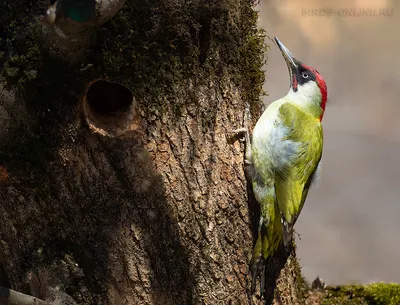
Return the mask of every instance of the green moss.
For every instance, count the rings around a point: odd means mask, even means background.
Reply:
[[[0,41],[0,61],[1,75],[8,83],[13,85],[22,90],[24,89],[24,85],[36,79],[41,60],[40,44],[41,38],[41,32],[39,24],[35,17],[40,7],[29,2],[28,3],[13,1],[13,3],[2,3],[0,6],[0,11],[5,12],[0,19],[0,27],[4,28],[2,38]]]
[[[130,87],[141,100],[161,100],[167,97],[174,98],[191,79],[198,83],[212,77],[219,79],[227,75],[240,87],[244,101],[257,106],[261,95],[264,76],[262,69],[267,48],[264,42],[264,33],[257,28],[257,13],[254,9],[255,0],[232,0],[210,1],[197,0],[189,2],[182,0],[128,1],[120,12],[100,29],[99,36],[103,38],[100,47],[103,53],[105,72],[108,76]],[[5,30],[5,34],[0,41],[0,65],[2,76],[10,84],[15,85],[22,91],[38,77],[43,63],[43,55],[40,48],[41,30],[36,18],[47,8],[17,0],[12,3],[0,4],[0,10],[6,12],[0,18],[0,24]]]
[[[265,78],[263,67],[266,63],[266,54],[268,51],[269,47],[265,42],[265,31],[255,26],[258,16],[255,11],[251,11],[249,16],[252,21],[252,25],[250,25],[250,30],[247,36],[244,44],[240,49],[241,58],[240,71],[240,75],[242,79],[243,93],[243,98],[251,103],[251,107],[259,107],[260,103],[254,103],[260,101],[260,97],[265,94],[262,88]]]
[[[254,2],[250,0],[233,1],[225,0],[212,2],[199,0],[189,2],[181,0],[160,0],[156,1],[128,1],[123,10],[108,23],[103,30],[105,43],[104,52],[106,74],[131,87],[139,98],[155,98],[167,96],[174,97],[188,79],[200,82],[208,76],[214,76],[220,79],[224,75],[229,75],[241,89],[243,99],[250,103],[259,101],[264,79],[262,68],[266,49],[263,34],[257,27],[257,14],[254,10]]]
[[[395,283],[376,283],[368,285],[350,285],[334,287],[327,287],[327,294],[322,303],[322,305],[361,305],[365,304],[372,305],[396,305],[400,304],[400,285]]]
[[[400,285],[396,283],[377,283],[366,286],[365,289],[371,297],[375,300],[378,305],[393,305],[400,304]]]
[[[187,1],[183,0],[136,0],[127,1],[122,10],[109,22],[99,29],[100,42],[97,47],[101,49],[104,61],[104,71],[107,77],[128,86],[142,103],[153,103],[158,113],[168,110],[168,100],[174,100],[174,114],[177,118],[182,115],[182,103],[189,102],[179,97],[184,92],[195,96],[191,102],[197,103],[195,92],[199,85],[207,85],[210,79],[216,83],[224,81],[233,81],[241,90],[243,101],[257,106],[262,90],[264,75],[262,69],[266,49],[263,34],[257,27],[257,13],[254,9],[254,0]],[[0,43],[0,61],[1,77],[10,85],[18,90],[17,94],[22,95],[31,114],[40,118],[28,130],[17,126],[14,143],[0,143],[0,158],[11,161],[17,159],[32,162],[44,159],[39,157],[46,155],[49,159],[53,154],[53,148],[57,147],[64,129],[74,122],[74,107],[80,102],[79,97],[88,81],[97,77],[101,77],[95,68],[79,73],[80,65],[74,66],[48,56],[41,47],[41,29],[36,17],[47,9],[32,2],[27,3],[22,0],[0,4],[0,10],[6,12],[0,16],[0,25],[4,30]],[[82,66],[92,63],[93,58],[88,56]],[[206,116],[212,125],[213,113]],[[192,92],[188,88],[189,81],[194,84]],[[52,136],[47,137],[51,130]],[[19,163],[23,169],[24,164]]]
[[[306,300],[310,289],[308,284],[305,278],[303,277],[301,268],[298,257],[293,257],[295,258],[291,260],[291,267],[295,275],[295,282],[297,293],[296,295],[298,296],[299,300]],[[293,251],[297,253],[297,245],[293,239]]]

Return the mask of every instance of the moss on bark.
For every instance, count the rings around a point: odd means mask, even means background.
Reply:
[[[400,285],[396,283],[374,283],[367,285],[348,285],[332,287],[327,287],[325,296],[321,302],[322,305],[395,305],[400,304]]]
[[[214,75],[221,76],[227,73],[233,77],[236,84],[242,88],[242,96],[249,102],[256,106],[261,94],[264,80],[263,66],[267,47],[264,42],[264,32],[257,27],[257,12],[253,10],[254,1],[245,0],[237,1],[226,0],[213,2],[199,0],[190,2],[181,0],[169,1],[165,0],[151,1],[127,1],[124,8],[109,22],[98,31],[96,48],[102,48],[105,73],[133,89],[139,97],[157,96],[176,93],[181,83],[195,75]],[[5,13],[0,20],[0,26],[4,28],[4,35],[0,41],[0,65],[3,71],[2,75],[10,83],[19,85],[21,89],[25,89],[24,85],[34,82],[38,73],[46,63],[41,52],[41,27],[36,19],[46,10],[45,4],[37,5],[32,2],[27,3],[21,0],[11,3],[1,3],[0,8]],[[82,66],[92,63],[93,59],[90,55]]]

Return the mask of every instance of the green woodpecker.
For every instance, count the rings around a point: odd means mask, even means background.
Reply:
[[[261,285],[261,292],[263,296],[265,281],[265,267],[266,261],[274,252],[282,241],[287,250],[292,243],[293,227],[303,207],[311,184],[319,173],[323,144],[323,132],[321,123],[324,113],[327,97],[327,85],[318,71],[294,58],[291,52],[275,37],[275,41],[280,49],[285,60],[290,74],[290,89],[286,96],[275,101],[269,105],[257,122],[253,131],[251,144],[249,134],[246,128],[235,130],[236,134],[244,132],[246,141],[246,166],[252,185],[256,200],[260,205],[260,218],[257,241],[253,253],[251,265],[252,275],[252,292],[255,292],[256,277],[260,276]]]

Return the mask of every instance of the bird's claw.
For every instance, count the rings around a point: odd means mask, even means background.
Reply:
[[[244,137],[247,131],[247,129],[245,128],[241,128],[237,129],[228,131],[226,132],[233,135],[233,136],[243,134],[244,134]],[[244,138],[240,138],[243,140],[245,140],[245,136]]]
[[[245,128],[240,128],[238,129],[227,131],[227,133],[234,134],[242,134],[247,132],[247,129]]]
[[[247,129],[245,128],[238,128],[240,129],[231,130],[227,131],[227,133],[232,135],[232,137],[239,136],[237,135],[242,135],[243,133],[243,137],[240,138],[241,142],[242,141],[246,140],[246,135]]]
[[[242,133],[247,132],[247,129],[243,127],[244,128],[234,129],[236,130],[227,131],[230,133]]]

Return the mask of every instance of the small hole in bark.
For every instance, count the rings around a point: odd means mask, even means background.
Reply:
[[[132,104],[133,98],[131,91],[127,88],[119,84],[106,81],[100,80],[93,83],[89,88],[86,94],[87,101],[92,110],[97,113],[101,115],[105,115],[110,114],[114,112],[121,111],[126,111],[128,107]]]
[[[103,135],[113,137],[122,135],[128,131],[136,129],[137,125],[137,119],[136,102],[131,90],[120,84],[111,82],[104,80],[96,80],[89,85],[83,100],[83,107],[87,122],[92,130]]]

